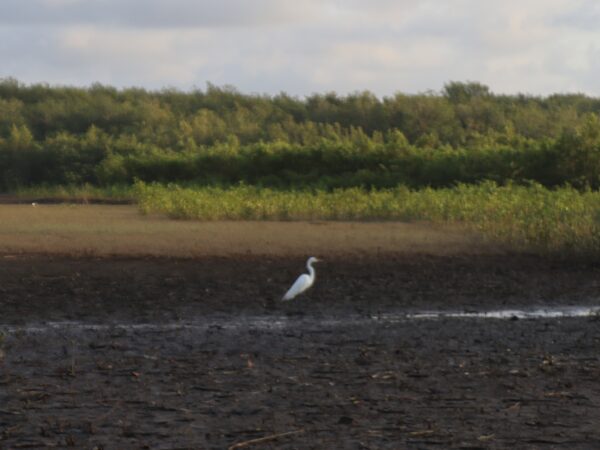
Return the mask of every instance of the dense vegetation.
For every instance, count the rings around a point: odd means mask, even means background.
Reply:
[[[405,187],[372,191],[356,188],[326,191],[285,191],[243,186],[226,189],[215,187],[188,189],[174,185],[168,186],[138,182],[135,187],[140,208],[145,213],[161,213],[177,219],[228,220],[248,219],[253,220],[271,219],[286,220],[328,219],[339,220],[365,219],[390,220],[424,220],[436,223],[462,223],[481,232],[492,241],[507,244],[514,248],[548,252],[600,253],[600,224],[597,219],[600,208],[600,191],[580,191],[568,187],[551,190],[535,184],[528,186],[499,186],[492,182],[485,182],[478,185],[459,185],[453,188],[411,190]]]
[[[282,94],[274,96],[244,95],[231,88],[209,87],[192,91],[123,89],[99,85],[83,88],[24,85],[12,78],[0,80],[0,190],[11,191],[29,186],[90,184],[94,186],[131,185],[135,179],[203,186],[227,186],[242,183],[266,187],[333,190],[340,187],[393,188],[401,184],[410,188],[444,187],[487,180],[525,184],[534,181],[548,187],[568,184],[578,188],[600,188],[600,100],[582,95],[553,95],[545,98],[522,95],[496,95],[481,83],[448,83],[442,92],[379,98],[365,91],[341,97],[333,93],[317,94],[301,99]]]

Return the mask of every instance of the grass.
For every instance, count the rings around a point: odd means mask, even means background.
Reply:
[[[12,194],[18,197],[28,199],[50,199],[84,203],[96,201],[129,201],[134,197],[134,192],[131,186],[127,185],[113,185],[101,187],[87,184],[81,185],[52,185],[17,188]]]
[[[580,191],[567,187],[551,190],[536,184],[528,186],[499,186],[491,182],[474,185],[460,185],[454,188],[411,190],[404,187],[374,191],[355,188],[326,191],[321,190],[283,191],[242,185],[230,188],[208,187],[186,187],[138,182],[133,187],[117,186],[101,188],[90,186],[45,187],[19,190],[16,195],[26,198],[51,198],[71,201],[136,199],[139,210],[144,214],[156,214],[174,219],[191,219],[204,222],[219,221],[312,221],[316,220],[349,221],[428,222],[435,225],[458,227],[483,235],[488,242],[519,251],[589,254],[600,254],[600,191]],[[61,224],[65,229],[88,220],[82,217],[71,224]],[[96,230],[94,221],[87,230]],[[137,240],[133,230],[130,239]]]
[[[220,188],[183,188],[173,185],[146,184],[138,182],[134,188],[141,213],[159,213],[175,219],[220,220],[361,220],[426,221],[436,224],[460,224],[482,233],[493,242],[510,246],[515,249],[542,252],[600,253],[600,192],[582,192],[568,187],[550,190],[536,184],[528,186],[498,186],[491,182],[474,185],[460,185],[454,188],[413,190],[405,188],[371,191],[356,188],[332,191],[280,191],[243,186],[228,189]]]

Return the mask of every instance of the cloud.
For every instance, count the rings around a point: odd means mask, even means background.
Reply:
[[[557,17],[554,24],[560,26],[567,28],[582,30],[584,29],[594,31],[598,30],[598,24],[600,20],[600,5],[598,2],[590,0],[586,0],[578,2],[564,14]]]
[[[297,95],[333,90],[343,93],[367,89],[379,95],[440,89],[450,80],[476,80],[489,85],[494,92],[545,94],[577,90],[599,96],[600,32],[590,25],[590,17],[598,18],[600,7],[589,0],[506,0],[502,2],[482,2],[474,0],[306,0],[302,2],[287,0],[45,0],[4,0],[0,5],[0,57],[4,62],[0,76],[13,76],[27,82],[43,81],[62,84],[88,84],[97,81],[118,86],[141,86],[151,88],[173,86],[186,89],[209,81],[218,85],[231,84],[246,92],[287,92]]]
[[[56,26],[81,25],[166,28],[193,27],[251,26],[287,23],[312,18],[317,11],[317,2],[313,0],[297,3],[289,0],[171,0],[61,0],[3,0],[0,4],[0,22],[9,25],[52,25]]]

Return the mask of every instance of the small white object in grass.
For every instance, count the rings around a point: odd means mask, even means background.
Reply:
[[[305,291],[312,286],[315,280],[315,271],[311,264],[321,261],[315,257],[310,257],[307,261],[307,268],[310,274],[301,274],[291,287],[281,299],[285,301],[290,300]]]
[[[36,202],[32,202],[31,204],[34,208],[35,206],[36,208],[37,204]]]

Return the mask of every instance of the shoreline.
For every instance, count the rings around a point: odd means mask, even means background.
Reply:
[[[5,324],[41,321],[83,320],[165,321],[216,314],[276,315],[288,312],[311,315],[366,315],[399,311],[448,310],[472,311],[573,306],[594,306],[600,303],[600,266],[592,260],[559,259],[520,254],[452,255],[408,254],[330,256],[317,267],[317,281],[313,287],[296,302],[280,302],[281,295],[305,268],[305,257],[296,255],[276,256],[270,255],[206,256],[194,258],[120,256],[116,257],[41,255],[0,255],[0,305]],[[163,316],[164,309],[171,312]]]

